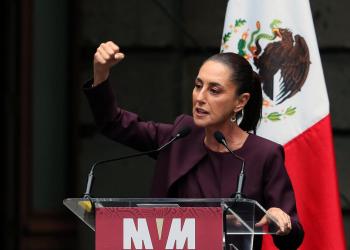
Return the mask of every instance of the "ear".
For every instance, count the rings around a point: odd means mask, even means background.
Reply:
[[[234,108],[234,112],[236,113],[242,110],[243,110],[243,109],[249,100],[250,98],[250,93],[243,93],[237,98],[235,107]]]

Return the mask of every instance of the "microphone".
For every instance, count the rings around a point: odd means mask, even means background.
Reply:
[[[90,196],[94,178],[94,169],[99,165],[106,163],[137,157],[153,153],[159,152],[178,139],[185,137],[191,132],[191,128],[187,126],[186,126],[182,128],[169,140],[169,141],[158,148],[154,150],[146,151],[128,155],[116,158],[98,161],[93,164],[90,171],[88,178],[86,189],[86,190],[83,197],[84,198],[90,199],[91,197]]]
[[[245,162],[244,158],[243,158],[239,156],[230,149],[227,144],[226,140],[224,136],[220,131],[216,131],[214,134],[214,136],[218,143],[222,144],[226,149],[238,159],[242,162],[241,170],[239,175],[237,184],[237,188],[236,192],[232,198],[234,198],[238,199],[243,198],[242,188],[243,188],[245,177],[244,170]]]

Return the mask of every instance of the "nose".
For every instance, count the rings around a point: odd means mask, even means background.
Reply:
[[[205,90],[203,87],[201,90],[197,91],[196,100],[198,102],[201,104],[205,103],[206,97]]]

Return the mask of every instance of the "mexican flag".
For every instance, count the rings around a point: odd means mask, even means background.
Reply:
[[[234,52],[240,54],[250,61],[253,67],[261,76],[263,92],[263,117],[258,129],[257,134],[283,145],[286,156],[285,163],[295,191],[299,218],[304,228],[305,236],[301,249],[316,250],[345,249],[345,243],[337,180],[328,98],[309,2],[305,0],[229,0],[227,8],[221,50],[225,52]],[[265,237],[263,245],[265,249],[274,249],[271,238]]]

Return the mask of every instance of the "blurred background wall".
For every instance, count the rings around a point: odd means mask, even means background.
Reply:
[[[93,233],[68,211],[62,204],[64,197],[82,197],[90,165],[95,161],[122,155],[133,151],[99,135],[81,89],[82,84],[92,76],[92,61],[94,52],[100,43],[109,40],[115,41],[126,55],[126,59],[112,70],[111,80],[121,106],[139,114],[145,119],[166,122],[172,122],[176,116],[182,113],[190,113],[193,82],[200,64],[209,55],[219,52],[227,1],[193,0],[95,1],[63,0],[2,0],[1,4],[3,29],[2,43],[2,88],[0,95],[2,120],[1,125],[1,149],[2,169],[0,187],[3,201],[0,210],[2,216],[1,239],[1,249],[94,249]],[[348,247],[350,243],[350,186],[348,182],[350,175],[350,78],[350,43],[348,9],[350,4],[347,0],[310,0],[330,100],[341,200]],[[144,197],[148,194],[154,161],[145,158],[113,164],[97,171],[94,195],[101,197]]]

